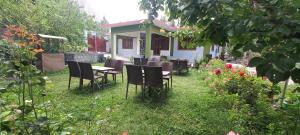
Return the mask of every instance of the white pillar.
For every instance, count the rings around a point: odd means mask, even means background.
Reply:
[[[136,51],[137,55],[140,55],[140,38],[141,40],[140,36],[140,32],[138,32],[137,39],[136,43],[137,41],[136,45],[137,45],[136,49],[137,53]]]
[[[111,54],[112,58],[116,58],[116,53],[117,43],[116,39],[117,41],[116,34],[112,34],[111,37]]]

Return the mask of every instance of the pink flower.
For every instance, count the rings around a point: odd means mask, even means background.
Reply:
[[[128,132],[127,131],[123,131],[122,135],[128,135]]]
[[[235,133],[234,131],[231,131],[225,135],[241,135],[239,133]]]
[[[225,63],[225,68],[228,69],[232,69],[232,64],[228,63],[226,65]]]
[[[217,69],[215,69],[214,72],[215,75],[220,75],[221,73],[221,69],[219,68]]]

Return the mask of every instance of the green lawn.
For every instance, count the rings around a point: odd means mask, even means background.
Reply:
[[[64,120],[57,123],[61,125],[57,127],[63,128],[62,131],[67,131],[72,133],[111,134],[120,134],[124,131],[128,131],[129,134],[180,134],[224,134],[230,130],[230,124],[227,120],[227,114],[223,106],[218,105],[218,100],[214,100],[215,96],[211,93],[209,89],[200,78],[202,75],[192,70],[189,74],[181,76],[174,76],[173,81],[173,88],[169,91],[167,99],[162,102],[148,98],[144,101],[140,100],[141,92],[140,86],[136,95],[134,85],[130,85],[129,96],[127,100],[125,99],[126,79],[126,74],[124,78],[124,84],[121,80],[121,76],[118,76],[116,85],[112,85],[101,90],[94,91],[93,93],[87,89],[79,90],[78,87],[79,79],[73,79],[71,86],[71,90],[67,90],[68,82],[68,70],[63,71],[63,72],[48,74],[49,78],[52,82],[52,87],[48,88],[48,93],[47,100],[51,101],[52,103],[49,113],[52,119],[60,119]],[[87,87],[88,81],[84,82]],[[108,80],[112,80],[110,75]]]

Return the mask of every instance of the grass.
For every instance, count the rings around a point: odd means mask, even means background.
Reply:
[[[124,77],[124,84],[121,80],[121,76],[116,77],[118,81],[116,85],[112,85],[103,89],[92,92],[87,88],[79,91],[78,87],[79,79],[73,79],[71,85],[71,90],[67,90],[68,82],[68,71],[66,71],[48,74],[49,79],[52,81],[52,86],[47,89],[48,93],[47,100],[52,103],[49,113],[52,119],[60,119],[58,123],[63,126],[62,131],[81,133],[102,134],[121,134],[124,130],[131,134],[174,134],[178,135],[183,134],[224,134],[230,130],[230,125],[227,119],[227,114],[225,110],[222,106],[216,107],[218,101],[214,100],[215,96],[211,92],[204,82],[200,79],[202,75],[192,70],[189,74],[182,76],[174,76],[173,81],[173,88],[169,91],[167,99],[161,102],[148,98],[144,101],[141,100],[141,91],[139,86],[138,91],[136,95],[134,85],[130,85],[128,100],[125,99],[126,75]],[[85,80],[84,85],[89,84]],[[112,80],[110,75],[108,80]]]

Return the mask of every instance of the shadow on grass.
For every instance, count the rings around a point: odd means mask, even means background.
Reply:
[[[176,76],[183,77],[188,77],[192,75],[190,72],[185,72],[181,73],[175,73],[172,75]]]
[[[135,97],[133,102],[138,103],[136,104],[140,104],[144,106],[152,109],[156,109],[168,105],[169,100],[171,97],[172,93],[171,90],[173,89],[169,88],[171,89],[167,91],[167,94],[162,94],[161,92],[161,95],[157,93],[153,92],[154,93],[149,94],[149,90],[147,88],[145,91],[145,96],[143,100],[142,97],[142,92],[139,92],[136,97]]]
[[[96,84],[93,89],[90,85],[87,84],[82,86],[84,87],[81,88],[81,89],[78,87],[77,87],[74,89],[70,89],[70,93],[77,95],[84,95],[88,96],[96,94],[101,93],[107,90],[111,90],[112,88],[117,87],[118,84],[116,84],[113,82],[109,82],[109,84],[104,86],[103,90],[100,85],[99,88]]]

